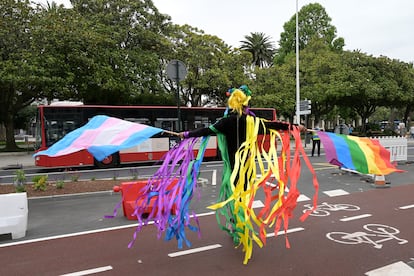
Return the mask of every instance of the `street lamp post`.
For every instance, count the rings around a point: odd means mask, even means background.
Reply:
[[[296,123],[299,124],[300,124],[300,91],[299,72],[299,41],[298,12],[298,0],[296,0]]]

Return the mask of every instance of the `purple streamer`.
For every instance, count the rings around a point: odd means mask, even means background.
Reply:
[[[133,215],[137,218],[138,224],[133,235],[133,239],[127,247],[131,248],[137,238],[138,232],[152,220],[158,231],[157,236],[159,239],[165,231],[165,240],[171,240],[174,236],[177,240],[180,249],[184,241],[188,247],[192,245],[186,237],[185,230],[187,228],[192,231],[197,231],[199,236],[201,236],[199,222],[195,214],[189,215],[189,207],[193,194],[197,187],[197,180],[199,172],[199,167],[203,157],[208,137],[203,137],[202,144],[199,150],[199,154],[196,160],[194,153],[194,147],[200,138],[195,137],[186,139],[177,145],[166,154],[162,159],[162,165],[141,190],[135,201],[136,205]],[[152,203],[152,209],[148,217],[144,217],[145,212]],[[196,226],[190,225],[190,216],[195,220]]]

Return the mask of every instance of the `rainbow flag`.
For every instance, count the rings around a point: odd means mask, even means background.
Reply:
[[[317,131],[325,151],[327,161],[332,164],[348,169],[354,170],[362,174],[386,175],[395,172],[402,172],[402,170],[397,169],[390,161],[390,152],[381,145],[378,140],[363,137],[359,137],[339,134],[321,131]]]
[[[106,157],[118,151],[138,145],[152,136],[163,131],[162,129],[153,127],[146,125],[127,121],[116,118],[103,115],[96,115],[86,125],[74,130],[69,133],[46,150],[35,153],[33,157],[40,155],[47,155],[52,157],[61,156],[87,149],[98,161],[102,161]]]

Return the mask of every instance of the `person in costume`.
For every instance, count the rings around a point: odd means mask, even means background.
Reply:
[[[251,98],[251,92],[247,86],[243,85],[238,89],[232,88],[226,93],[229,97],[228,102],[228,110],[225,111],[224,117],[209,127],[201,128],[190,131],[185,131],[180,133],[181,138],[199,137],[220,134],[224,135],[225,141],[224,141],[228,149],[221,153],[228,152],[228,157],[224,156],[225,159],[229,159],[231,169],[234,169],[235,155],[240,146],[246,139],[246,120],[247,116],[255,116],[254,113],[249,110],[248,105]],[[280,130],[290,130],[290,123],[272,121],[268,121],[264,123],[266,128]],[[263,134],[263,126],[259,125],[259,133]]]
[[[273,212],[269,210],[263,212],[260,216],[272,219],[261,219],[254,214],[252,203],[256,192],[259,187],[267,190],[266,183],[271,175],[275,175],[275,178],[281,179],[285,177],[283,168],[285,163],[284,156],[278,159],[275,146],[277,137],[281,140],[282,148],[288,148],[290,143],[290,131],[295,129],[297,133],[304,130],[304,126],[294,126],[288,123],[277,121],[269,121],[255,116],[248,108],[251,97],[251,92],[247,86],[243,85],[238,89],[233,88],[228,91],[228,107],[223,118],[208,127],[182,132],[178,135],[182,138],[188,138],[217,135],[219,148],[223,159],[223,169],[222,182],[217,204],[208,207],[216,211],[217,221],[221,229],[229,233],[236,246],[242,245],[245,252],[245,263],[250,259],[252,252],[252,241],[256,242],[260,247],[265,243],[264,226],[274,221],[278,215],[268,215]],[[258,133],[271,136],[271,148],[266,150],[258,139]],[[284,190],[284,180],[278,180],[282,191]],[[264,158],[269,165],[266,169],[263,160]],[[260,228],[260,239],[255,229]],[[257,163],[261,169],[256,173]],[[285,136],[277,131],[285,132]],[[279,202],[280,207],[284,204]],[[269,189],[268,194],[272,193]]]
[[[200,226],[196,215],[189,206],[197,189],[197,183],[204,154],[210,135],[217,135],[218,146],[223,159],[223,174],[217,203],[207,207],[215,212],[219,228],[228,233],[233,240],[235,247],[243,247],[245,265],[252,256],[254,242],[261,248],[266,242],[266,232],[273,227],[276,234],[282,226],[286,232],[300,193],[296,186],[300,173],[300,154],[310,166],[301,143],[300,132],[305,128],[281,122],[272,122],[256,116],[247,108],[252,94],[247,86],[228,90],[228,108],[221,119],[209,127],[178,133],[178,137],[184,138],[163,157],[161,167],[153,174],[137,196],[134,212],[138,222],[134,237],[128,247],[132,246],[139,231],[151,221],[158,230],[158,238],[165,232],[165,241],[175,238],[180,249],[185,244],[190,247],[191,243],[186,234],[186,230],[200,232]],[[257,214],[253,203],[259,189],[265,194],[264,205]],[[144,213],[151,204],[156,207],[148,214]],[[291,155],[291,147],[292,137],[295,145],[293,157]],[[265,144],[258,134],[264,135],[269,142]],[[312,210],[301,216],[305,218]]]

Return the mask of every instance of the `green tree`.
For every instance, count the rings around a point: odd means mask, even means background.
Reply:
[[[252,56],[252,65],[260,67],[267,67],[272,64],[273,58],[275,52],[275,48],[272,42],[270,37],[265,35],[264,33],[258,32],[254,32],[249,35],[245,35],[245,40],[241,41],[240,49],[249,52]]]
[[[319,3],[313,3],[302,7],[298,13],[299,44],[299,49],[301,50],[305,49],[312,39],[321,39],[333,50],[342,51],[344,44],[344,39],[340,37],[336,38],[336,27],[331,24],[331,19],[324,8]],[[295,53],[296,45],[296,14],[291,17],[289,21],[284,24],[284,30],[281,34],[279,42],[279,47],[276,52],[276,62],[281,64],[289,53]]]
[[[342,107],[348,107],[355,111],[360,117],[362,121],[362,132],[366,132],[366,124],[369,118],[375,111],[378,106],[389,106],[392,101],[393,95],[400,89],[393,75],[392,68],[388,63],[387,58],[376,58],[357,51],[345,51],[341,56],[342,65],[340,70],[336,71],[332,76],[336,81],[331,94],[333,102]]]
[[[118,104],[127,103],[130,99],[141,93],[158,93],[163,90],[159,79],[160,65],[160,55],[167,52],[170,48],[166,36],[170,28],[169,17],[159,13],[151,1],[136,1],[114,0],[99,1],[81,0],[72,1],[74,11],[84,19],[83,24],[77,27],[80,46],[76,48],[72,70],[75,74],[75,88],[86,103],[105,103]]]
[[[389,107],[397,108],[403,111],[403,121],[408,125],[413,118],[409,116],[413,112],[414,100],[414,68],[412,63],[407,63],[396,60],[388,60],[387,63],[389,64],[392,77],[396,82],[399,89],[393,92],[392,97],[390,100]]]
[[[14,120],[18,112],[29,105],[37,99],[45,97],[48,91],[46,88],[54,84],[54,79],[48,75],[48,71],[38,54],[34,45],[33,32],[38,21],[38,16],[37,9],[31,6],[29,0],[5,0],[0,3],[0,78],[0,90],[1,94],[0,101],[0,123],[4,123],[6,131],[6,151],[16,150],[17,146],[14,139]]]
[[[300,71],[301,75],[300,82],[300,89],[301,99],[311,99],[312,105],[311,113],[315,120],[315,124],[318,124],[321,118],[329,114],[335,105],[331,100],[330,95],[330,91],[335,84],[335,80],[333,78],[334,73],[341,67],[340,56],[337,52],[333,51],[320,39],[313,39],[301,53],[301,64]]]
[[[296,82],[295,77],[295,58],[293,57],[288,58],[284,64],[276,64],[269,68],[256,68],[255,73],[255,79],[252,83],[251,86],[254,96],[251,102],[252,106],[263,107],[271,107],[276,108],[278,116],[281,117],[290,118],[292,122],[295,111],[295,107],[296,99],[295,86]]]
[[[238,86],[246,82],[245,69],[249,61],[249,57],[247,53],[243,53],[237,49],[233,50],[220,39],[217,36],[207,35],[203,31],[185,24],[184,26],[176,26],[176,30],[172,38],[171,37],[174,46],[169,56],[169,59],[177,59],[182,61],[186,64],[188,73],[186,77],[179,85],[182,87],[180,97],[181,104],[190,104],[191,106],[222,105],[225,99],[225,93],[231,86]],[[168,88],[171,91],[175,91],[174,85],[170,80]]]

